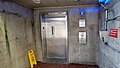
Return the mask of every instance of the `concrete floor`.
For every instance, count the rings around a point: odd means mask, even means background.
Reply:
[[[38,63],[34,68],[100,68],[98,66],[94,65],[86,65],[74,64],[52,64],[39,62]]]

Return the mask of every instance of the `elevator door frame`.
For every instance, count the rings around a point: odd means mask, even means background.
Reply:
[[[58,60],[58,63],[60,61],[62,63],[67,63],[68,61],[68,13],[66,11],[66,18],[67,16],[66,23],[66,33],[67,31],[66,38],[66,44],[65,55],[65,59]],[[42,38],[42,45],[43,51],[42,49],[43,53],[42,51],[43,55],[43,61],[49,62],[51,62],[51,58],[50,61],[49,60],[47,57],[47,47],[44,47],[48,45],[44,44],[47,42],[43,41],[43,37]],[[43,29],[42,25],[42,21],[41,18],[42,20],[42,15],[46,15],[43,13],[41,13],[40,18],[41,30],[41,36],[43,36],[43,33],[42,29]],[[55,62],[57,60],[56,58]],[[49,12],[48,11],[48,13],[49,13]]]

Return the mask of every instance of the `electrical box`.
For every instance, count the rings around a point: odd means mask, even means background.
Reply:
[[[100,38],[104,43],[108,43],[108,33],[109,35],[108,31],[99,31],[100,37]]]
[[[79,43],[82,44],[86,44],[86,39],[87,37],[86,32],[79,32]]]

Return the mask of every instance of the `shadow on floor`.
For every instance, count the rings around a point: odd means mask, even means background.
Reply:
[[[86,65],[74,64],[54,64],[46,63],[38,62],[38,64],[33,68],[100,68],[96,65]]]

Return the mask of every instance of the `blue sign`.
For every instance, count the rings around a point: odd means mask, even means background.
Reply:
[[[99,3],[104,3],[105,5],[111,1],[109,0],[98,0]]]
[[[105,0],[98,0],[99,3],[103,2],[104,4]]]

